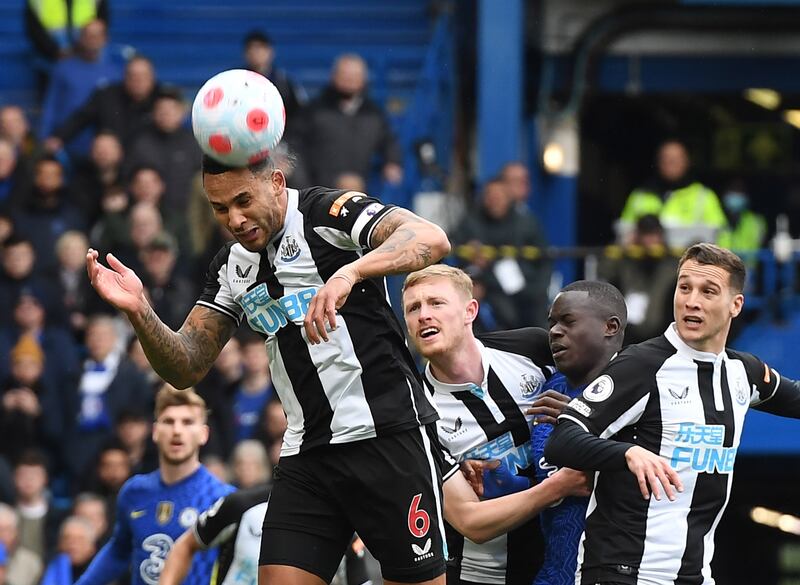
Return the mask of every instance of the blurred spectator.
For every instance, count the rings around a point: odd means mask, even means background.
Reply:
[[[479,209],[472,213],[467,213],[452,235],[451,240],[455,245],[470,244],[473,248],[475,256],[466,263],[473,266],[468,269],[481,271],[486,287],[486,297],[494,308],[498,323],[504,328],[514,328],[530,325],[542,325],[545,319],[550,271],[546,262],[517,256],[502,256],[500,248],[511,245],[518,253],[521,246],[545,247],[544,235],[538,222],[532,214],[520,212],[515,206],[505,182],[498,179],[491,179],[484,187]],[[493,246],[496,256],[490,257],[483,252],[482,246]]]
[[[58,527],[68,512],[56,506],[48,493],[48,480],[47,461],[42,453],[35,451],[26,451],[19,460],[14,471],[14,482],[17,496],[16,508],[19,518],[19,541],[22,546],[36,554],[44,562],[55,552]]]
[[[109,523],[113,525],[116,508],[116,498],[122,486],[132,474],[131,461],[125,447],[120,441],[111,440],[102,447],[97,456],[93,470],[82,481],[83,489],[103,497],[109,517]]]
[[[274,388],[271,381],[268,358],[263,339],[256,337],[248,337],[241,342],[242,367],[243,375],[236,389],[233,404],[235,432],[235,441],[239,442],[252,437],[256,428],[260,414],[274,393]]]
[[[466,267],[465,271],[471,278],[473,285],[473,298],[479,302],[479,309],[477,317],[473,322],[473,330],[477,334],[495,331],[501,328],[495,314],[495,309],[486,297],[486,279],[482,270],[473,265]]]
[[[77,388],[68,398],[67,415],[68,424],[67,435],[64,439],[64,460],[74,479],[84,474],[104,443],[112,436],[112,425],[122,411],[128,409],[144,408],[147,401],[144,391],[147,387],[147,382],[134,365],[128,361],[124,354],[115,321],[110,316],[93,316],[87,325],[85,339],[87,356]]]
[[[0,503],[0,542],[4,545],[8,558],[6,574],[4,585],[36,585],[39,581],[43,568],[42,562],[37,555],[19,544],[19,519],[13,508],[6,504]]]
[[[196,385],[196,391],[206,402],[209,411],[208,424],[210,428],[210,438],[205,450],[204,456],[211,453],[219,455],[226,459],[230,454],[235,442],[235,432],[233,408],[233,398],[240,383],[243,375],[242,355],[240,342],[236,337],[232,337],[223,347],[214,364],[204,379]]]
[[[107,43],[107,25],[102,19],[95,19],[82,28],[73,55],[58,62],[52,70],[42,106],[39,124],[39,136],[43,138],[50,136],[76,111],[87,101],[94,91],[120,81],[123,74],[123,64],[107,59],[104,51]],[[72,159],[84,159],[89,152],[93,133],[86,127],[83,132],[73,137],[66,146]]]
[[[366,192],[366,183],[363,177],[357,173],[346,172],[339,175],[336,179],[334,186],[335,189],[340,189],[346,191]]]
[[[718,198],[714,191],[700,183],[691,173],[689,156],[685,144],[676,140],[668,140],[660,145],[657,156],[657,176],[647,184],[634,190],[627,199],[617,227],[620,240],[624,243],[631,242],[631,235],[638,219],[649,214],[658,216],[665,231],[667,243],[672,247],[684,247],[697,241],[715,241],[718,232],[726,226],[727,222]]]
[[[137,409],[124,410],[117,418],[117,422],[114,433],[116,440],[124,447],[130,461],[130,474],[143,473],[149,473],[158,467],[158,451],[150,436],[153,430],[152,415],[145,413],[152,413],[155,406],[155,396],[143,410]],[[164,382],[160,380],[160,384],[156,387],[157,391],[164,386]]]
[[[270,80],[277,88],[283,100],[286,116],[287,129],[284,134],[291,140],[291,129],[301,107],[306,101],[305,92],[289,78],[285,71],[274,67],[275,51],[273,43],[270,37],[261,31],[253,30],[245,36],[243,44],[243,55],[246,68],[261,74]]]
[[[270,400],[265,406],[262,412],[262,416],[254,437],[266,446],[271,463],[276,464],[278,460],[284,433],[287,427],[287,419],[280,400],[275,393]]]
[[[126,169],[147,166],[158,168],[164,183],[164,191],[161,203],[162,210],[174,212],[184,211],[188,203],[193,179],[200,169],[201,152],[191,130],[184,125],[187,113],[187,108],[179,89],[162,87],[157,94],[154,102],[152,123],[147,125],[132,142],[126,158]]]
[[[60,553],[48,564],[40,585],[73,585],[85,571],[97,551],[97,533],[91,523],[86,519],[79,516],[70,516],[64,520],[58,535],[58,548]]]
[[[189,247],[184,205],[180,212],[165,207],[164,198],[166,191],[166,184],[159,167],[143,165],[132,171],[130,175],[129,190],[132,205],[142,202],[150,203],[158,208],[161,214],[165,230],[177,240],[178,251],[182,252]],[[205,205],[209,208],[207,200]]]
[[[201,458],[201,462],[213,476],[223,482],[228,483],[230,482],[230,471],[224,460],[219,455],[209,454]]]
[[[36,295],[44,305],[47,312],[56,311],[59,305],[56,287],[49,281],[45,275],[34,270],[36,258],[36,253],[30,240],[21,237],[17,235],[12,235],[4,243],[0,252],[0,307],[13,307],[16,303],[23,290]],[[0,328],[9,326],[14,322],[12,311],[0,311]]]
[[[232,483],[239,489],[246,489],[268,483],[271,479],[271,468],[267,453],[262,443],[255,440],[245,440],[238,443],[234,449],[231,459],[232,476]]]
[[[74,516],[82,518],[88,522],[92,527],[96,536],[96,544],[98,548],[104,544],[110,535],[110,529],[111,525],[109,522],[105,499],[99,495],[91,492],[82,492],[74,498],[72,510]]]
[[[25,19],[26,31],[40,58],[48,62],[54,62],[70,55],[82,29],[93,20],[101,19],[107,24],[109,13],[107,0],[27,0],[25,8]]]
[[[722,198],[723,207],[729,224],[722,231],[718,239],[719,245],[737,252],[755,252],[761,248],[767,235],[767,223],[763,216],[750,210],[750,201],[745,184],[740,180],[735,180],[729,186]]]
[[[82,209],[90,225],[95,223],[102,212],[102,200],[105,193],[114,185],[119,185],[123,184],[122,165],[124,153],[118,138],[113,133],[106,131],[100,131],[94,138],[91,148],[89,160],[78,165],[71,184],[71,193],[73,202]]]
[[[13,222],[9,214],[0,211],[0,250],[13,235],[14,229]],[[0,269],[0,273],[2,273],[2,269]]]
[[[144,249],[150,242],[164,231],[164,226],[161,212],[156,206],[148,202],[141,202],[133,205],[129,212],[127,229],[128,233],[127,242],[119,247],[111,250],[121,262],[136,272],[141,273],[143,269],[140,258]]]
[[[13,309],[11,326],[0,328],[0,355],[8,356],[21,339],[26,336],[35,341],[44,353],[45,380],[50,384],[58,385],[61,394],[76,381],[80,367],[77,347],[68,331],[56,324],[48,323],[46,309],[46,300],[37,288],[23,288],[16,299],[11,304]],[[0,377],[5,377],[8,373],[9,362],[0,359]]]
[[[82,340],[88,318],[91,314],[102,313],[109,313],[106,303],[102,302],[90,283],[86,275],[85,260],[89,244],[88,240],[83,232],[77,231],[67,231],[57,240],[55,250],[58,263],[57,282],[59,289],[59,297],[62,302],[64,323],[69,327],[77,341]]]
[[[345,172],[352,172],[364,177],[369,177],[374,158],[379,155],[382,160],[383,178],[390,183],[397,184],[402,181],[401,150],[391,130],[387,116],[380,106],[367,96],[367,65],[359,55],[345,54],[336,59],[330,84],[303,111],[295,125],[297,132],[297,149],[311,185],[333,184],[338,176]]]
[[[122,185],[113,185],[106,188],[102,195],[100,202],[100,215],[90,230],[90,243],[97,249],[107,251],[114,251],[122,249],[130,245],[128,218],[130,205],[130,199],[128,193]]]
[[[174,237],[166,232],[162,232],[150,241],[142,250],[140,258],[143,269],[140,276],[154,311],[172,330],[177,330],[194,304],[197,297],[197,292],[193,283],[186,277],[176,273],[176,262],[178,258],[178,247]]]
[[[638,220],[632,238],[632,244],[643,247],[637,255],[630,254],[618,259],[606,259],[600,264],[599,272],[602,277],[620,290],[625,298],[628,311],[628,320],[624,340],[625,344],[638,343],[661,334],[673,319],[673,294],[677,277],[678,259],[670,254],[665,241],[663,229],[656,215],[645,215]]]
[[[66,185],[63,168],[60,162],[54,158],[47,157],[37,160],[34,169],[34,186],[25,203],[12,213],[16,230],[29,237],[36,251],[36,269],[52,275],[58,266],[54,252],[56,240],[65,232],[71,230],[85,231],[88,225],[82,212],[71,204]]]
[[[59,390],[52,382],[43,376],[45,369],[45,353],[32,335],[22,335],[10,353],[10,376],[4,380],[0,389],[0,452],[11,462],[17,464],[24,452],[32,448],[38,448],[56,455],[63,431],[63,406],[60,399]],[[52,460],[57,461],[55,455]]]
[[[138,132],[150,122],[157,88],[155,73],[151,61],[143,56],[135,56],[127,63],[123,81],[94,91],[86,102],[61,125],[44,142],[44,147],[51,153],[59,150],[83,129],[92,126],[96,131],[103,130],[110,131],[118,137],[124,149],[128,148]]]
[[[146,356],[139,340],[137,336],[133,335],[130,339],[127,349],[127,355],[132,364],[136,366],[139,371],[145,378],[151,389],[151,395],[154,397],[157,391],[165,383],[155,372]],[[152,404],[146,405],[145,412],[152,412],[154,405],[154,399]],[[150,419],[142,413],[140,414],[146,422]],[[141,473],[137,470],[136,473]]]
[[[525,212],[529,212],[529,200],[531,193],[531,185],[530,174],[527,167],[524,163],[517,161],[512,161],[504,165],[501,170],[499,175],[502,181],[504,181],[509,192],[514,205],[518,211]]]
[[[19,206],[24,200],[30,191],[32,184],[30,170],[20,158],[16,150],[10,140],[0,137],[0,210],[6,210]]]
[[[27,162],[35,156],[39,147],[36,139],[32,132],[26,115],[22,107],[15,105],[5,105],[0,108],[0,138],[8,140],[12,143],[21,161]]]

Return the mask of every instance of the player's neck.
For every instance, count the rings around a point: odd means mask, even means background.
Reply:
[[[474,337],[469,336],[457,347],[431,360],[431,372],[438,381],[448,384],[455,384],[472,383],[480,385],[483,381],[484,373],[480,348]]]
[[[190,458],[183,462],[175,464],[166,461],[161,456],[159,467],[162,480],[165,484],[171,485],[181,481],[195,472],[200,467],[200,463],[197,457]]]

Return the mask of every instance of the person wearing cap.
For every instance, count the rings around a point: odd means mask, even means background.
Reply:
[[[158,169],[164,181],[165,189],[161,203],[162,210],[182,211],[186,207],[194,176],[200,171],[201,153],[192,133],[185,123],[188,110],[182,93],[178,87],[164,86],[155,94],[152,123],[145,127],[132,143],[126,157],[125,166],[128,170],[143,166],[150,166]]]

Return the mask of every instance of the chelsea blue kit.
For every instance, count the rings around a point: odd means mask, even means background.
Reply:
[[[132,585],[157,585],[168,553],[179,536],[197,520],[199,513],[207,509],[218,499],[234,491],[233,487],[218,480],[205,467],[200,466],[194,473],[176,483],[168,485],[163,482],[159,471],[132,477],[121,488],[117,501],[116,521],[111,539],[98,553],[76,585],[105,585],[130,571]],[[196,555],[184,585],[207,585],[210,581],[217,552],[212,550]]]

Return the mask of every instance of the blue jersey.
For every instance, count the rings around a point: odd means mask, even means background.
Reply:
[[[534,585],[574,585],[579,541],[584,529],[586,512],[589,499],[582,497],[568,497],[555,506],[546,509],[539,514],[542,530],[545,540],[545,555],[544,562],[534,581]],[[538,424],[533,427],[531,443],[537,481],[542,481],[557,471],[556,467],[548,464],[544,458],[544,446],[554,426],[548,424]],[[574,398],[583,391],[585,385],[572,389],[563,374],[557,372],[545,384],[543,390],[552,389]]]
[[[76,585],[104,585],[116,580],[130,570],[132,585],[157,585],[166,558],[175,541],[188,528],[194,525],[199,513],[210,507],[216,500],[232,492],[234,488],[218,480],[203,466],[189,476],[174,484],[168,485],[163,482],[159,471],[132,477],[121,488],[117,501],[116,524],[111,538],[94,559]],[[184,583],[188,585],[209,585],[216,556],[216,551],[208,551],[195,556],[189,573]]]

